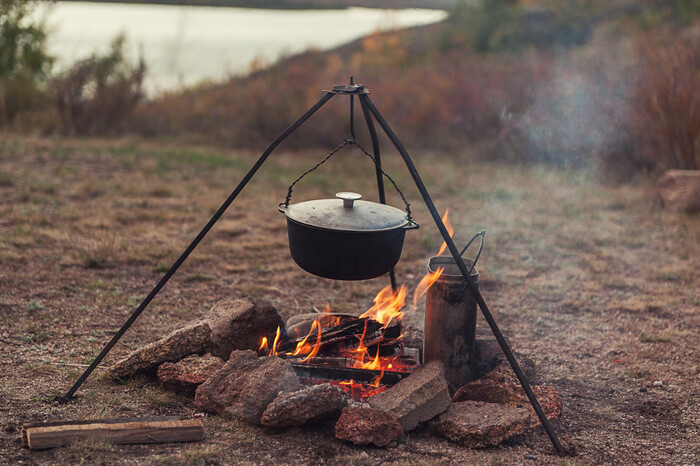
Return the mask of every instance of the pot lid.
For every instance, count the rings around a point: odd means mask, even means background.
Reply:
[[[322,229],[360,232],[389,230],[401,227],[409,223],[406,212],[394,207],[373,202],[360,200],[362,196],[358,193],[346,192],[336,193],[336,199],[330,199],[312,200],[291,204],[283,210],[289,219],[299,223]]]

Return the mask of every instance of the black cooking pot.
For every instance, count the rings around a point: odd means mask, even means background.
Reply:
[[[395,266],[400,257],[406,230],[419,228],[418,224],[407,218],[406,212],[390,206],[361,200],[361,194],[346,192],[336,194],[337,199],[327,199],[307,201],[288,205],[281,204],[279,210],[286,214],[290,251],[293,259],[301,268],[310,273],[325,278],[340,280],[364,280],[378,277],[387,273]]]

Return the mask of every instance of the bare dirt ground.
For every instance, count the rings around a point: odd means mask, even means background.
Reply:
[[[19,430],[22,423],[93,418],[193,414],[192,400],[165,390],[151,380],[135,379],[121,386],[103,378],[100,366],[70,404],[58,405],[52,397],[65,392],[193,238],[259,154],[128,141],[72,141],[3,138],[0,151],[0,463],[209,464],[393,464],[698,464],[700,460],[700,217],[660,212],[655,205],[653,183],[645,178],[623,186],[603,184],[594,171],[575,172],[471,162],[465,156],[412,153],[440,210],[450,207],[458,246],[483,227],[489,232],[480,264],[482,292],[513,348],[537,362],[540,382],[558,388],[565,408],[556,430],[576,456],[557,458],[545,434],[539,429],[496,448],[469,451],[417,429],[393,449],[359,448],[333,439],[332,424],[280,431],[251,427],[212,416],[205,418],[206,440],[194,444],[122,445],[84,442],[50,451],[30,451],[21,446]],[[104,368],[128,352],[202,316],[218,298],[250,296],[272,302],[284,318],[329,304],[337,311],[361,313],[387,279],[347,283],[315,278],[295,267],[288,252],[284,217],[276,211],[291,180],[326,154],[314,151],[302,153],[277,152],[104,362]],[[441,242],[399,157],[386,153],[386,168],[408,195],[422,229],[408,233],[397,277],[413,287]],[[295,200],[332,196],[337,191],[353,189],[376,201],[373,170],[363,155],[349,151],[304,180],[296,189]],[[422,325],[421,306],[406,318],[413,327]],[[394,193],[390,202],[400,205]]]

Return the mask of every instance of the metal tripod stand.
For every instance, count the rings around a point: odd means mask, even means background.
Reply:
[[[352,76],[348,85],[335,85],[332,90],[326,91],[323,97],[271,143],[204,227],[127,320],[75,383],[61,399],[65,401],[70,399],[128,329],[184,262],[240,193],[279,144],[298,128],[335,95],[349,95],[351,116],[350,123],[351,134],[354,141],[354,97],[358,97],[372,142],[380,201],[382,205],[386,203],[378,138],[374,124],[375,120],[386,134],[403,159],[437,227],[489,326],[526,394],[554,447],[561,456],[567,453],[558,439],[515,358],[477,287],[472,280],[466,266],[460,258],[460,253],[449,234],[413,162],[405,148],[368,96],[370,91],[360,84],[354,84]],[[393,269],[390,273],[391,286],[396,290],[396,279]]]

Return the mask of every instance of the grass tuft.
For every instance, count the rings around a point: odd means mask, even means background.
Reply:
[[[76,242],[75,247],[83,266],[87,268],[95,268],[99,269],[106,268],[112,265],[118,257],[120,252],[125,249],[125,245],[116,231],[112,230],[102,230],[91,233],[86,239]]]

